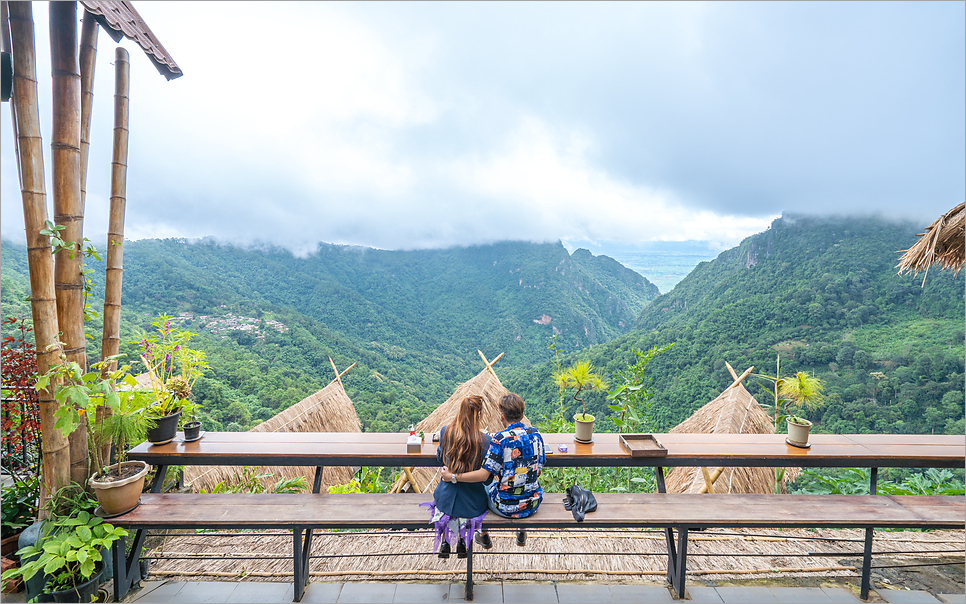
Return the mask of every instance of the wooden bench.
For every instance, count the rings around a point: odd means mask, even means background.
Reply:
[[[483,522],[486,528],[663,528],[667,530],[668,557],[668,578],[679,598],[684,598],[688,535],[690,530],[706,528],[865,528],[866,532],[862,574],[862,597],[867,599],[870,583],[873,528],[963,528],[966,511],[966,497],[946,497],[806,495],[656,494],[597,494],[598,509],[578,525],[569,511],[564,510],[563,495],[547,493],[537,514],[522,520],[506,519],[489,514]],[[313,529],[413,529],[429,527],[428,509],[417,504],[433,500],[429,494],[152,494],[143,494],[140,507],[110,521],[116,525],[139,529],[284,529],[293,531],[293,564],[295,602],[301,599],[308,581],[309,548]],[[123,538],[113,546],[115,573],[128,573],[137,562],[136,549],[124,560],[125,544]],[[473,600],[473,543],[467,543],[466,600]]]

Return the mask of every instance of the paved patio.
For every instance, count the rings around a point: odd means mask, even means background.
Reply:
[[[583,584],[547,582],[485,582],[474,585],[474,603],[588,603],[670,603],[675,601],[666,587],[655,585],[631,585]],[[291,583],[249,582],[189,582],[173,581],[144,581],[142,588],[130,594],[125,601],[145,604],[180,603],[292,603],[293,591]],[[463,602],[464,588],[462,584],[438,583],[310,583],[302,599],[302,603],[428,603]],[[862,603],[847,587],[807,587],[709,586],[693,585],[688,588],[689,601],[697,603]],[[966,603],[966,594],[930,594],[924,591],[896,590],[880,590],[871,592],[869,602],[910,603]]]

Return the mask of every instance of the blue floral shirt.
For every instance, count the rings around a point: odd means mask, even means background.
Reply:
[[[494,435],[483,464],[484,468],[490,471],[494,480],[500,482],[495,492],[495,503],[500,512],[512,518],[524,518],[534,513],[542,501],[543,491],[537,482],[546,460],[545,447],[542,437],[536,427],[525,427],[522,423],[516,422]]]

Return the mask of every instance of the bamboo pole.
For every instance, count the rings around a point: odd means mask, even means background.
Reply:
[[[706,484],[697,493],[705,493],[709,492],[714,493],[713,488],[714,484],[724,471],[725,467],[719,467],[713,472],[709,476],[706,468],[701,467]]]
[[[120,341],[120,320],[123,267],[123,245],[126,202],[126,184],[129,130],[129,75],[130,71],[129,52],[119,46],[115,53],[115,83],[114,128],[110,209],[106,263],[104,315],[102,338],[102,359],[118,354]],[[107,373],[115,368],[116,362],[110,367],[104,367],[103,374]]]
[[[55,280],[58,320],[62,334],[67,360],[75,362],[86,372],[86,342],[84,332],[84,289],[83,256],[80,252],[83,245],[83,207],[81,198],[80,147],[80,76],[78,66],[78,52],[76,2],[63,1],[49,3],[52,76],[52,100],[53,106],[51,150],[54,218],[57,225],[66,227],[61,231],[61,238],[69,245],[75,246],[75,250],[62,250],[55,253]],[[71,481],[82,485],[86,484],[89,473],[89,457],[86,423],[82,417],[81,425],[69,437]]]
[[[49,237],[40,234],[47,220],[44,166],[37,91],[36,59],[32,5],[28,2],[15,2],[8,4],[14,71],[13,102],[15,106],[17,136],[21,170],[21,185],[31,291],[31,306],[37,354],[38,372],[42,374],[59,361],[58,325],[53,262]],[[66,440],[59,430],[54,430],[54,415],[58,406],[52,394],[57,385],[51,384],[48,389],[39,392],[41,431],[43,438],[41,504],[53,492],[68,484],[70,459]]]
[[[751,373],[755,366],[751,366],[740,376],[735,378],[734,382],[729,386],[725,389],[726,391],[736,387]]]
[[[93,85],[95,69],[98,29],[98,25],[93,14],[85,10],[83,19],[80,46],[79,62],[81,82],[80,165],[80,184],[81,208],[83,213],[86,206],[86,184],[88,169],[90,128],[92,115],[93,93]]]

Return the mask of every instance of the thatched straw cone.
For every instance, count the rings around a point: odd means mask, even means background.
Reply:
[[[463,398],[472,395],[480,395],[483,399],[483,420],[486,430],[492,434],[503,429],[498,406],[500,399],[509,392],[502,384],[496,374],[488,367],[482,371],[472,379],[459,385],[451,396],[416,426],[416,431],[423,431],[428,435],[436,432],[453,421]],[[439,481],[440,468],[423,468],[408,468],[417,483],[418,492],[432,492]],[[389,491],[393,492],[414,491],[405,473]],[[529,425],[529,421],[525,416],[522,421],[525,425]]]
[[[361,433],[361,424],[353,404],[344,389],[341,380],[337,379],[321,390],[250,430],[250,432],[324,432]],[[210,492],[213,487],[223,480],[230,484],[238,480],[243,474],[243,468],[231,466],[190,466],[185,468],[185,484],[195,491],[203,489]],[[258,473],[270,473],[273,477],[262,479],[262,484],[267,488],[279,480],[305,476],[311,485],[315,472],[315,467],[281,466],[265,466],[257,468]],[[322,480],[322,493],[330,486],[349,483],[355,473],[355,468],[343,467],[325,467]]]
[[[671,433],[739,434],[774,434],[775,430],[771,420],[744,386],[740,383],[725,390],[721,395],[698,410],[689,418],[671,430]],[[773,493],[775,489],[775,468],[723,468],[719,473],[717,468],[704,468],[713,479],[713,489],[715,493]],[[692,493],[707,492],[705,474],[701,468],[679,467],[670,471],[666,478],[666,488],[668,493]],[[786,468],[782,482],[782,489],[799,474],[800,468]]]
[[[956,275],[964,264],[964,247],[966,247],[966,203],[961,203],[939,218],[924,230],[918,242],[905,252],[897,266],[900,274],[907,271],[917,274],[925,270],[923,285],[929,268],[933,264],[939,264],[943,270],[953,270]]]

